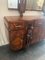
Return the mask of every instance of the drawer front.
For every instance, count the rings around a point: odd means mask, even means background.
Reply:
[[[39,27],[39,26],[43,28],[45,28],[45,20],[43,19],[44,20],[41,19],[39,20],[35,20],[35,22],[34,26]]]
[[[44,32],[42,27],[40,26],[36,27],[35,26],[32,34],[32,38],[31,43],[32,44],[36,43],[44,39]]]
[[[22,29],[25,27],[25,23],[22,21],[16,21],[18,22],[13,22],[11,23],[10,21],[9,26],[9,31],[13,30],[11,31],[15,30]]]

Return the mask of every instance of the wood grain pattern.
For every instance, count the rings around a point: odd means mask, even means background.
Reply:
[[[15,50],[19,50],[26,47],[27,46],[31,45],[29,44],[34,44],[44,39],[45,39],[45,32],[44,34],[45,30],[45,19],[42,17],[5,17],[5,22],[6,20],[5,24],[5,26],[7,22],[8,28],[6,25],[6,29],[7,28],[9,33],[9,37],[10,47],[11,49],[17,51]]]

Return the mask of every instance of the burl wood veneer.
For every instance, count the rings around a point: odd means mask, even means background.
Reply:
[[[7,30],[8,30],[9,36],[9,45],[12,50],[16,51],[26,47],[32,44],[34,44],[44,39],[45,39],[45,18],[44,17],[40,17],[36,16],[38,17],[32,16],[33,17],[29,16],[25,17],[27,16],[23,17],[19,17],[13,16],[6,16],[4,17],[5,21],[5,25]]]

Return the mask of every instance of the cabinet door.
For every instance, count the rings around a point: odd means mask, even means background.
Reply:
[[[39,27],[34,27],[32,34],[32,37],[31,44],[37,43],[39,40]]]
[[[32,39],[31,43],[34,44],[32,43],[36,43],[44,39],[45,37],[44,38],[45,34],[44,29],[45,31],[44,24],[45,26],[44,20],[36,20],[34,26],[33,34],[32,35]]]
[[[9,31],[13,31],[23,29],[25,28],[25,21],[21,20],[20,20],[13,22],[9,22],[8,27],[9,25]]]
[[[45,37],[45,20],[43,19],[39,19],[41,20],[36,20],[35,22],[35,26],[40,28],[39,29],[40,40],[43,40]]]
[[[11,31],[10,32],[10,47],[14,49],[12,50],[18,50],[22,48],[24,48],[25,44],[24,36],[26,31],[23,29],[23,30]]]

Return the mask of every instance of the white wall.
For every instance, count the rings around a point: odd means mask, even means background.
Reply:
[[[8,10],[7,1],[8,0],[0,0],[0,46],[2,42],[3,43],[2,41],[5,40],[6,43],[7,40],[5,32],[4,20],[4,16],[16,16],[14,15],[18,16],[19,15],[18,11],[12,10]],[[3,45],[3,44],[2,43],[2,45]]]
[[[0,0],[0,12],[2,16],[7,15],[19,15],[17,11],[13,10],[8,10],[7,1],[8,0]]]
[[[7,1],[9,0],[0,0],[0,14],[1,16],[12,15],[17,15],[15,16],[19,15],[18,11],[14,10],[8,10]],[[27,11],[28,12],[25,14],[23,15],[27,15],[31,13]],[[34,14],[38,14],[40,13],[36,13]]]

